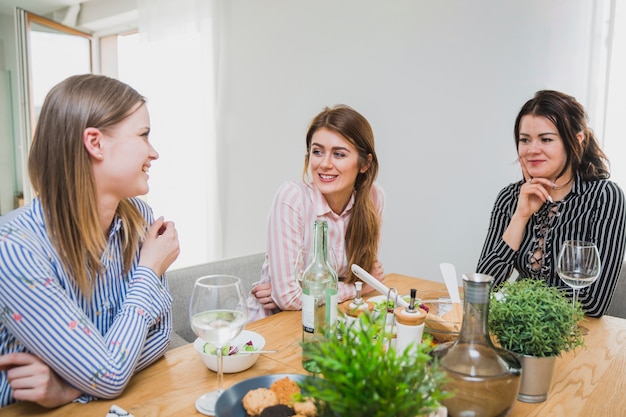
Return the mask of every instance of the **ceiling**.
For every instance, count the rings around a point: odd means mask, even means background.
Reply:
[[[0,0],[0,13],[13,15],[16,6],[36,14],[45,16],[57,10],[66,8],[66,7],[84,2],[86,0]]]

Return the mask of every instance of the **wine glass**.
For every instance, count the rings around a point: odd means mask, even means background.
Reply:
[[[248,313],[242,280],[238,277],[227,275],[211,275],[198,278],[195,283],[190,302],[189,311],[191,326],[197,336],[205,342],[213,344],[217,349],[217,389],[199,397],[195,404],[196,408],[200,413],[211,416],[215,415],[215,404],[223,389],[223,348],[228,346],[229,342],[240,333],[246,324]]]
[[[569,240],[564,242],[557,261],[557,268],[560,279],[566,284],[571,287],[573,291],[572,304],[574,308],[578,300],[578,293],[580,288],[584,288],[595,282],[600,273],[601,267],[599,253],[595,243],[577,240]],[[589,334],[589,329],[579,325],[579,329],[583,335]]]
[[[298,252],[295,262],[294,267],[294,275],[298,284],[302,289],[302,277],[306,269],[309,265],[312,259],[312,252],[305,247],[301,247]],[[338,275],[338,265],[335,253],[333,248],[328,248],[328,261],[330,265],[335,271]]]
[[[298,252],[295,263],[294,268],[294,275],[298,284],[302,289],[302,280],[303,274],[309,262],[309,254],[305,247],[301,247]]]

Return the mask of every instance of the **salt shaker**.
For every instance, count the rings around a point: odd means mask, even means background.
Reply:
[[[356,290],[356,294],[355,298],[348,303],[345,307],[341,308],[345,314],[346,318],[346,323],[351,324],[357,319],[359,315],[366,311],[372,312],[374,306],[371,302],[364,300],[361,295],[362,287],[362,282],[358,281],[355,284]]]
[[[396,351],[400,356],[410,344],[414,345],[421,344],[425,319],[427,314],[425,310],[415,306],[417,289],[410,289],[410,301],[408,307],[399,307],[394,309],[394,313],[396,324],[397,339],[396,344]]]

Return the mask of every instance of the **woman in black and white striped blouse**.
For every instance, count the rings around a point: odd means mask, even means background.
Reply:
[[[544,280],[550,285],[572,292],[560,279],[556,271],[556,261],[563,241],[576,239],[594,242],[599,250],[602,268],[601,274],[593,285],[580,290],[579,299],[587,315],[597,317],[604,314],[611,300],[624,258],[626,217],[624,194],[618,185],[608,180],[607,158],[600,148],[592,131],[586,124],[587,116],[583,106],[572,97],[556,91],[540,91],[521,108],[515,123],[515,139],[523,180],[509,185],[500,191],[493,208],[488,232],[476,271],[494,276],[494,285],[498,285],[509,278],[515,268],[520,276]]]

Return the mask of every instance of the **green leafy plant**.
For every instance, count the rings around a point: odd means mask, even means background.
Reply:
[[[498,288],[498,292],[493,291],[491,296],[489,316],[489,330],[503,348],[518,354],[540,357],[553,356],[560,356],[562,352],[566,352],[584,344],[583,339],[577,325],[584,315],[582,308],[579,303],[574,308],[571,301],[564,292],[555,287],[550,287],[543,280],[525,279],[518,279],[513,282],[506,282]]]
[[[380,326],[375,326],[370,315],[365,312],[348,328],[342,323],[336,333],[332,333],[322,341],[303,346],[321,370],[321,376],[317,378],[308,378],[300,384],[303,391],[316,400],[319,417],[331,416],[412,417],[426,415],[440,407],[440,401],[451,396],[442,389],[445,378],[445,374],[427,353],[431,349],[428,341],[418,345],[412,345],[398,355],[393,348],[388,348],[388,340],[379,334]]]

